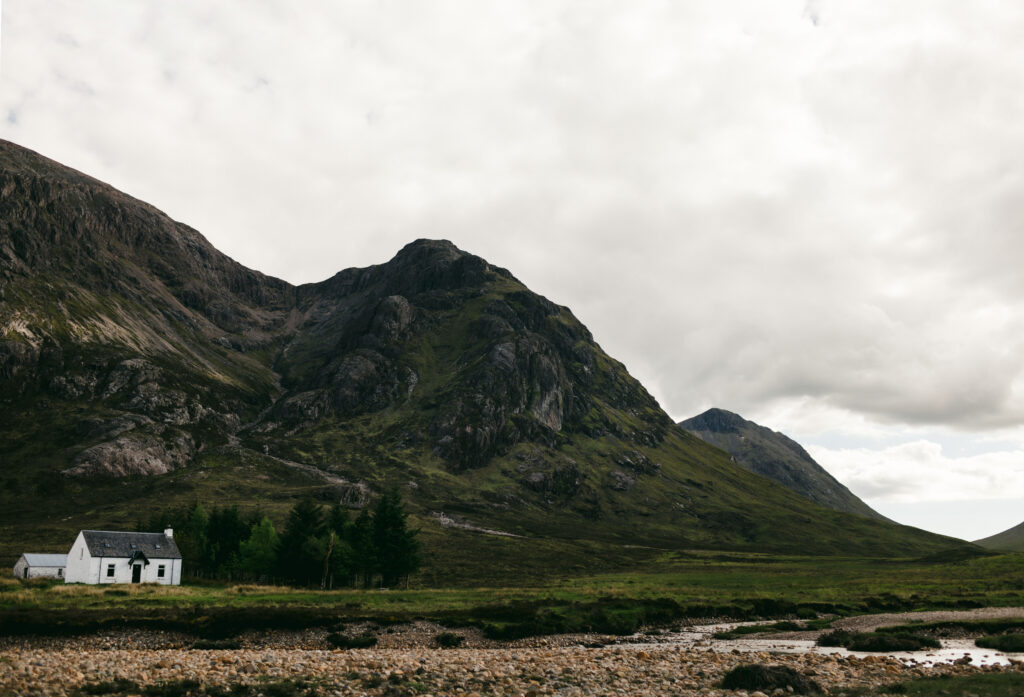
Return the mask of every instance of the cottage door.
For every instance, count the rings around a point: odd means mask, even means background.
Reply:
[[[132,565],[132,583],[140,583],[141,579],[142,566],[138,564]]]

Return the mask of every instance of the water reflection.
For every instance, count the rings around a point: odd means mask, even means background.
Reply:
[[[783,639],[759,638],[755,635],[733,640],[715,640],[712,635],[755,623],[742,623],[727,623],[689,627],[680,631],[664,633],[652,636],[639,634],[624,640],[629,646],[648,647],[672,645],[697,650],[705,650],[727,653],[735,650],[742,652],[811,653],[830,655],[866,657],[871,656],[892,656],[906,663],[926,666],[940,663],[969,662],[975,666],[1009,665],[1011,656],[998,651],[976,647],[972,639],[941,639],[942,648],[916,651],[867,653],[851,651],[836,647],[817,647],[813,639]],[[1024,657],[1020,654],[1012,654],[1015,661]]]

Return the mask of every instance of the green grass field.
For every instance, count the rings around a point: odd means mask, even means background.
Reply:
[[[225,634],[232,627],[327,625],[364,618],[387,622],[432,619],[454,626],[476,624],[496,638],[586,630],[626,633],[646,624],[668,624],[689,617],[783,618],[828,613],[849,614],[902,610],[1024,605],[1024,555],[1012,554],[943,563],[912,561],[785,557],[692,552],[663,555],[643,561],[632,571],[553,579],[518,587],[317,591],[258,585],[188,584],[177,587],[151,586],[85,586],[6,580],[0,583],[0,633],[21,633],[37,623],[75,631],[122,623],[202,629],[217,625],[213,634]]]

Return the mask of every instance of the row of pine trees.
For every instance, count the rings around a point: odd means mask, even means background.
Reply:
[[[269,518],[258,513],[244,515],[235,507],[218,507],[208,511],[202,504],[167,511],[140,525],[140,530],[156,532],[171,527],[184,560],[185,573],[195,577],[280,583],[306,587],[371,586],[377,583],[385,587],[397,586],[419,568],[421,560],[417,531],[410,529],[402,501],[396,490],[382,496],[372,509],[364,508],[353,520],[347,510],[337,504],[327,508],[309,499],[300,500],[290,511],[280,533]]]

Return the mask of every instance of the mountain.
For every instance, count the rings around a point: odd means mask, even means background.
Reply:
[[[996,551],[1019,551],[1024,552],[1024,522],[1014,527],[1000,533],[975,541],[974,544]]]
[[[827,554],[917,555],[958,547],[960,542],[903,527],[826,510],[735,465],[722,452],[677,428],[648,392],[602,349],[570,311],[530,291],[509,272],[444,241],[416,240],[383,265],[342,271],[323,282],[296,286],[243,267],[217,250],[200,233],[117,190],[14,144],[0,142],[0,499],[0,555],[15,556],[27,545],[58,550],[71,530],[130,525],[165,507],[199,502],[261,509],[277,517],[304,494],[359,507],[391,486],[400,488],[423,531],[436,579],[467,578],[471,568],[514,572],[546,554],[544,564],[590,569],[600,558],[613,565],[643,549],[705,548]]]
[[[701,414],[679,423],[682,428],[705,441],[727,452],[736,463],[748,470],[766,477],[827,508],[881,520],[888,520],[869,507],[819,465],[799,444],[783,434],[759,425],[736,414],[722,409],[712,408]]]

